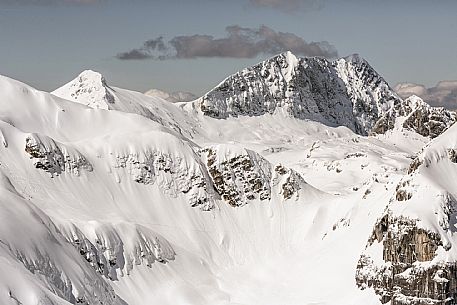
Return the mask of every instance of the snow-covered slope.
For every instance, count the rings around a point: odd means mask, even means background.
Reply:
[[[1,289],[0,304],[54,304],[83,303],[125,304],[115,293],[112,287],[98,274],[62,235],[48,216],[26,198],[19,194],[3,171],[0,174],[1,183],[0,202],[1,211],[0,216],[0,285]]]
[[[190,137],[196,132],[194,120],[186,116],[180,111],[174,111],[177,108],[159,96],[148,96],[141,93],[119,88],[109,86],[104,76],[97,72],[86,70],[73,80],[52,92],[53,95],[85,105],[91,108],[97,109],[114,110],[141,115],[159,123],[187,136]]]
[[[242,92],[222,91],[220,86],[198,101],[176,104],[109,85],[99,73],[86,71],[73,81],[50,94],[5,77],[0,78],[0,304],[269,304],[378,304],[382,301],[420,300],[427,291],[429,299],[439,300],[435,289],[451,294],[455,276],[454,238],[452,234],[454,191],[455,126],[445,131],[455,118],[428,106],[415,97],[404,101],[395,96],[384,81],[358,56],[328,62],[318,58],[300,59],[287,52],[242,73],[228,84],[250,88]],[[421,262],[425,262],[433,274],[423,277],[430,283],[442,283],[433,288],[420,282],[413,292],[408,280],[384,281],[394,269],[421,275]],[[363,136],[374,126],[381,113],[395,122],[379,135]],[[383,247],[389,253],[402,253],[404,243],[417,245],[419,251],[408,247],[401,258],[382,257]],[[439,120],[422,120],[423,116],[448,118],[437,132],[435,126]],[[265,72],[272,73],[269,81],[250,78]],[[403,243],[395,243],[398,231],[408,237]],[[208,99],[234,92],[228,99]],[[408,278],[417,283],[416,275]],[[215,110],[209,113],[203,105]]]
[[[286,202],[317,201],[331,196],[307,184],[299,174],[283,166],[272,164],[257,153],[237,146],[222,145],[202,147],[188,140],[180,134],[145,117],[122,112],[93,109],[41,92],[11,79],[1,77],[1,150],[0,168],[7,182],[0,188],[6,197],[2,201],[6,206],[2,215],[2,270],[16,269],[13,282],[2,277],[1,288],[5,293],[5,304],[17,301],[26,304],[50,303],[61,304],[68,302],[113,304],[125,298],[131,304],[153,303],[176,304],[176,299],[197,304],[216,304],[228,302],[229,298],[218,286],[218,274],[226,268],[255,258],[258,254],[281,251],[273,245],[280,243],[290,246],[284,239],[296,236],[293,229],[275,230],[283,224],[286,213],[294,217],[309,212],[308,218],[316,212],[316,207],[292,204],[284,210]],[[18,220],[32,208],[38,211],[39,218]],[[36,235],[20,237],[10,232],[31,230]],[[161,289],[161,282],[174,282],[165,290]],[[259,231],[249,231],[254,221]],[[47,238],[54,240],[52,247],[47,246]],[[239,211],[232,206],[247,206]],[[281,218],[272,217],[277,213],[284,214]],[[215,291],[209,295],[205,293],[208,288]],[[149,289],[140,289],[146,282]],[[65,264],[70,259],[74,265]]]

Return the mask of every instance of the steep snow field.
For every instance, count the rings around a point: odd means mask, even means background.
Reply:
[[[441,175],[454,165],[451,161],[442,161],[455,146],[455,126],[433,141],[396,123],[395,127],[380,135],[362,136],[343,126],[331,127],[318,122],[288,115],[280,111],[253,116],[240,115],[221,119],[205,115],[198,107],[198,102],[170,103],[160,98],[109,86],[101,74],[87,70],[74,80],[50,94],[5,77],[0,78],[0,304],[272,304],[382,304],[374,289],[359,289],[355,275],[363,252],[378,258],[380,245],[367,243],[377,223],[387,210],[413,217],[430,216],[423,226],[428,228],[437,223],[434,213],[421,198],[428,198],[426,184],[438,192],[446,188],[453,198],[457,193],[451,170],[448,176]],[[400,184],[411,175],[418,176],[412,200],[423,202],[419,211],[409,204],[404,208],[391,202]],[[407,173],[416,157],[422,162],[418,173]],[[439,257],[449,259],[450,254],[443,249]],[[453,236],[446,238],[453,246]],[[439,165],[427,167],[426,162]]]

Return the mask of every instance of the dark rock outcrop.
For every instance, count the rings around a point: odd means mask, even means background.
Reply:
[[[25,151],[34,162],[34,166],[51,174],[51,177],[59,175],[66,172],[79,176],[81,170],[89,172],[93,170],[92,166],[86,158],[81,153],[74,149],[66,147],[62,144],[57,142],[50,138],[45,136],[39,136],[36,134],[32,134],[26,138]]]
[[[281,186],[281,194],[285,200],[291,199],[294,195],[298,197],[298,192],[301,188],[301,185],[306,184],[304,180],[298,173],[291,169],[286,168],[281,165],[277,165],[274,170],[280,175],[286,177],[284,182]]]
[[[240,206],[246,204],[248,200],[260,199],[261,201],[271,199],[271,187],[270,183],[271,179],[270,164],[259,155],[251,151],[247,150],[242,154],[235,154],[226,160],[218,161],[219,158],[223,158],[223,156],[217,156],[220,152],[215,148],[207,148],[202,151],[205,156],[209,175],[212,179],[213,185],[216,191],[226,202],[232,206]]]
[[[203,149],[201,153],[206,163],[208,172],[214,188],[217,194],[230,205],[236,207],[242,206],[253,200],[268,201],[275,195],[282,195],[283,200],[296,199],[299,197],[299,192],[306,183],[304,179],[296,172],[279,164],[274,166],[261,156],[254,152],[246,149],[230,151],[230,147],[221,147],[216,146]]]
[[[397,118],[401,117],[405,118],[401,126],[406,129],[412,130],[423,136],[427,137],[434,138],[441,134],[457,121],[455,112],[438,107],[433,107],[423,102],[423,100],[416,96],[411,96],[411,97],[401,102],[396,101],[391,109],[382,116],[378,120],[373,128],[372,132],[380,134],[384,133],[389,130],[394,128]]]
[[[443,244],[440,236],[436,233],[417,226],[417,220],[401,217],[394,217],[388,213],[378,221],[368,242],[367,248],[376,243],[382,243],[382,262],[376,261],[366,253],[361,256],[357,265],[356,278],[357,285],[362,289],[371,288],[379,295],[383,304],[390,301],[392,305],[409,304],[431,304],[444,305],[457,304],[457,263],[440,261],[433,261],[439,247],[446,248]]]

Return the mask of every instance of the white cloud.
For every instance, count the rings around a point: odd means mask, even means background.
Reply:
[[[435,106],[439,106],[454,110],[457,109],[457,80],[452,81],[440,81],[436,86],[429,88],[419,84],[409,83],[400,83],[396,85],[394,89],[400,96],[404,98],[408,97],[412,95],[416,95],[420,97],[425,101],[431,105]]]
[[[165,59],[183,59],[209,57],[242,58],[253,58],[261,54],[273,55],[286,51],[290,51],[298,55],[309,56],[337,57],[337,49],[326,41],[312,42],[307,42],[303,38],[292,33],[282,32],[278,32],[264,25],[257,28],[247,28],[234,25],[226,27],[226,35],[222,37],[217,37],[199,34],[183,36],[177,36],[173,38],[167,43],[164,42],[162,37],[154,38],[143,43],[143,46],[116,55],[117,58],[122,60]]]

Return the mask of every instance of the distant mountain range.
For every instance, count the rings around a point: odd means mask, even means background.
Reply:
[[[181,92],[181,91],[169,93],[158,89],[150,89],[143,94],[154,97],[158,97],[173,103],[180,102],[186,102],[194,100],[198,98],[197,96],[189,92]]]
[[[422,85],[411,83],[400,83],[395,86],[394,89],[397,93],[397,94],[403,98],[406,98],[412,95],[415,95],[420,97],[429,104],[436,107],[443,107],[452,110],[457,110],[457,81],[440,81],[436,86],[428,88]]]

